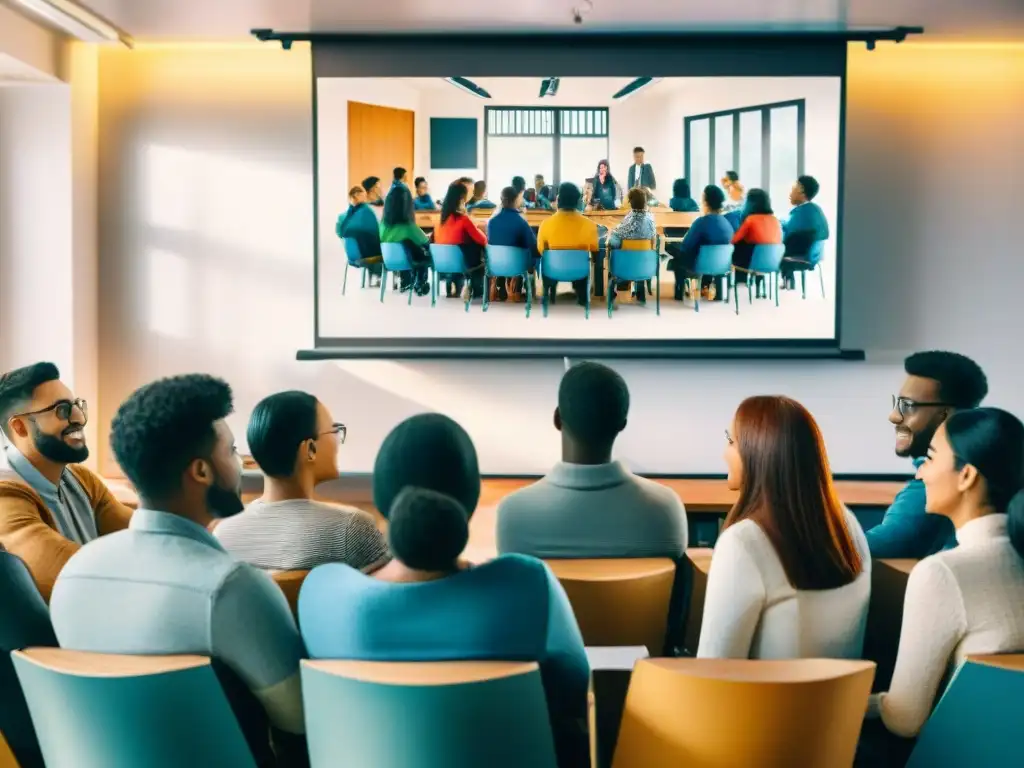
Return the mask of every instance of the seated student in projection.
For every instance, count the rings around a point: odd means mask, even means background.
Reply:
[[[697,656],[702,658],[779,659],[808,658],[861,659],[871,585],[871,559],[865,536],[856,518],[838,501],[822,435],[812,415],[801,404],[783,396],[756,396],[741,403],[726,434],[727,485],[740,494],[715,545],[709,573]]]
[[[415,196],[413,201],[415,210],[432,211],[436,210],[436,206],[435,201],[431,198],[427,181],[424,177],[417,177],[414,182],[415,188]]]
[[[745,187],[739,180],[737,172],[733,171],[727,171],[721,182],[721,186],[726,194],[726,198],[723,208],[723,212],[727,214],[736,211],[741,211],[744,206],[746,192]]]
[[[681,212],[699,212],[700,208],[696,201],[691,196],[691,189],[688,180],[684,178],[674,180],[672,197],[669,199],[668,204],[672,211]]]
[[[492,209],[496,207],[495,203],[487,199],[487,186],[485,180],[479,180],[474,183],[473,191],[470,199],[467,204],[467,210],[479,209]]]
[[[342,239],[352,239],[357,243],[362,260],[359,266],[365,266],[372,274],[381,275],[381,255],[379,225],[377,218],[367,201],[366,191],[361,187],[354,187],[349,191],[350,205],[346,213],[340,216],[336,225],[336,235]]]
[[[816,258],[811,252],[816,243],[826,240],[830,237],[828,222],[820,206],[813,202],[819,191],[819,184],[814,177],[805,175],[798,178],[790,193],[790,202],[794,206],[783,226],[783,241],[786,247],[785,259],[782,271],[788,286],[792,287],[794,272],[813,268],[816,263]]]
[[[702,286],[689,285],[692,281],[687,278],[687,272],[694,270],[701,245],[729,245],[735,230],[722,213],[724,194],[722,189],[714,185],[709,185],[704,188],[702,199],[703,215],[695,220],[681,243],[671,243],[666,246],[666,251],[672,257],[667,266],[676,273],[674,298],[681,301],[684,295],[690,296],[692,290],[701,290],[703,297],[710,300],[716,297],[712,292],[713,279],[705,277]]]
[[[398,184],[392,188],[387,197],[380,225],[380,238],[382,243],[401,243],[410,261],[414,266],[412,273],[404,269],[400,274],[400,290],[413,290],[418,295],[423,296],[430,292],[430,284],[428,278],[428,268],[430,261],[427,235],[416,224],[412,196],[407,186],[403,184]]]
[[[393,180],[391,186],[392,190],[396,186],[401,184],[403,185],[407,184],[407,169],[400,167],[393,168]]]
[[[511,186],[503,189],[501,195],[501,210],[488,220],[487,229],[488,243],[493,246],[506,246],[528,250],[532,256],[534,264],[539,257],[536,237],[530,225],[519,212],[519,205],[521,201],[521,193]],[[501,301],[506,300],[510,291],[506,284],[506,278],[496,278],[496,300]],[[512,293],[519,295],[523,291],[522,278],[516,278],[511,288]]]
[[[590,252],[592,260],[599,258],[599,241],[597,224],[586,217],[578,210],[581,197],[579,188],[570,182],[563,182],[559,188],[556,202],[558,210],[541,224],[538,233],[538,249],[541,254],[548,250],[585,250]],[[573,282],[578,304],[585,307],[587,299],[587,280],[583,279]],[[558,282],[544,277],[544,287],[551,304],[555,303]]]
[[[588,188],[588,193],[585,197],[584,202],[585,207],[594,210],[615,210],[619,208],[623,199],[623,193],[621,187],[611,173],[608,160],[600,160],[595,174]]]
[[[464,286],[464,276],[449,276],[446,284],[448,297],[461,295],[466,299],[465,292],[470,292],[470,298],[482,297],[485,250],[487,237],[477,224],[467,213],[466,204],[469,194],[467,185],[460,179],[449,186],[441,209],[440,224],[434,231],[434,243],[442,245],[456,245],[461,248],[466,266],[470,272],[470,283]]]
[[[368,204],[374,206],[383,207],[383,195],[379,178],[375,176],[370,176],[362,181],[362,185],[365,190]]]
[[[632,188],[628,194],[630,210],[623,218],[621,222],[609,235],[608,244],[611,249],[630,248],[649,250],[655,246],[656,230],[654,218],[647,208],[647,195],[642,188]],[[635,289],[636,298],[640,302],[646,302],[645,281],[637,281]],[[616,285],[611,286],[612,297],[616,296]],[[626,254],[621,254],[620,258],[627,258]]]
[[[755,188],[750,190],[743,212],[744,216],[732,239],[734,246],[732,261],[736,269],[735,276],[737,284],[746,284],[748,276],[745,270],[749,268],[755,246],[765,244],[782,244],[782,231],[780,222],[774,214],[768,193],[761,189]],[[757,281],[758,297],[761,297],[764,287],[764,277],[759,277]]]
[[[521,176],[513,176],[511,183],[511,187],[516,191],[518,198],[518,209],[520,212],[525,211],[527,207],[525,200],[525,194],[527,190],[525,178]]]

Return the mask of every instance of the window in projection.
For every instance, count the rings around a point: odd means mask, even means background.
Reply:
[[[717,183],[722,179],[727,171],[736,170],[736,162],[734,150],[734,114],[729,114],[716,117],[714,123],[715,157],[713,181]]]
[[[763,146],[762,123],[762,114],[760,110],[741,112],[739,116],[739,149],[738,172],[744,186],[748,189],[759,187],[763,184],[762,173],[762,150]]]
[[[710,162],[710,119],[693,120],[689,127],[689,167],[691,192],[694,199],[700,203],[703,188],[711,182],[708,171]]]
[[[582,189],[586,179],[593,176],[601,159],[608,159],[608,138],[566,138],[561,141],[560,150],[559,181],[571,181]],[[624,189],[629,168],[622,168],[618,173],[617,180]],[[611,170],[614,176],[617,172],[613,162]]]
[[[769,192],[774,208],[781,214],[789,210],[788,194],[799,172],[798,121],[798,109],[795,105],[771,109],[770,116],[769,154],[770,160],[770,187]]]
[[[554,150],[552,137],[526,137],[492,136],[487,138],[487,161],[486,178],[489,198],[497,204],[501,189],[511,184],[513,176],[521,176],[526,180],[528,187],[532,187],[534,176],[541,173],[548,182],[553,178],[554,166]]]

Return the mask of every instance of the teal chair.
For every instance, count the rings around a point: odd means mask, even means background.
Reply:
[[[586,291],[585,318],[589,319],[591,300],[592,278],[592,265],[590,252],[585,250],[555,250],[545,250],[542,255],[540,268],[543,291],[542,307],[544,316],[548,315],[548,292],[544,283],[544,279],[549,279],[558,282],[573,282],[586,279]]]
[[[806,276],[807,272],[817,271],[819,279],[822,297],[825,298],[825,291],[823,271],[821,265],[824,254],[824,241],[820,240],[814,242],[811,246],[806,259],[791,257],[786,257],[785,261],[798,265],[795,270],[800,272],[802,298],[806,300]]]
[[[124,656],[77,652],[54,648],[36,648],[12,653],[14,665],[26,697],[47,768],[255,768],[255,762],[208,658],[197,656]]]
[[[366,288],[368,262],[364,259],[357,241],[351,238],[342,238],[342,243],[346,256],[346,261],[343,279],[342,295],[345,295],[347,284],[347,274],[350,266],[357,268],[361,270],[361,287]],[[371,288],[372,286],[372,275],[371,277]]]
[[[649,284],[651,279],[655,279],[656,287],[654,291],[656,310],[656,315],[660,315],[660,257],[658,251],[654,250],[635,251],[631,250],[611,249],[609,254],[607,299],[608,315],[612,318],[614,298],[612,288],[615,281],[639,282],[645,281]]]
[[[380,300],[383,304],[386,289],[387,275],[389,271],[397,275],[402,272],[410,272],[408,291],[408,305],[411,306],[413,293],[412,286],[412,277],[415,267],[410,260],[408,253],[403,243],[389,243],[381,243],[383,265],[382,270]]]
[[[694,269],[687,271],[687,277],[696,278],[698,285],[698,290],[693,293],[695,311],[699,312],[700,300],[700,293],[699,286],[704,276],[725,278],[726,292],[725,300],[728,301],[731,293],[735,300],[735,311],[738,315],[738,295],[735,290],[732,262],[733,245],[704,245],[700,247]]]
[[[754,246],[749,266],[745,269],[738,267],[734,268],[747,273],[748,303],[752,303],[753,297],[753,277],[764,277],[770,298],[774,284],[775,304],[779,306],[779,298],[778,293],[780,269],[785,251],[785,246],[781,244],[760,244]]]
[[[485,266],[485,277],[482,304],[482,310],[486,312],[489,305],[489,291],[491,278],[521,278],[526,299],[525,315],[528,319],[531,312],[533,289],[530,270],[533,265],[533,256],[529,250],[522,248],[507,246],[488,245]]]
[[[377,768],[381,766],[413,768],[556,768],[554,746],[538,664],[530,662],[416,662],[302,661],[302,688],[311,768]]]
[[[907,764],[907,768],[999,768],[1024,765],[1024,742],[1020,735],[1021,706],[1024,701],[1024,655],[970,657],[958,669],[919,735],[917,743]]]
[[[469,269],[465,262],[465,258],[461,246],[430,243],[429,249],[431,256],[433,277],[432,282],[432,307],[436,305],[437,298],[439,291],[441,274],[461,276],[464,281],[469,282],[471,278]],[[469,312],[471,299],[466,299],[465,304],[465,311]]]

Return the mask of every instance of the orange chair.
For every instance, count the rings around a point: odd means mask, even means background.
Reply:
[[[661,655],[665,641],[670,600],[676,571],[675,563],[668,558],[632,559],[590,559],[546,561],[566,592],[581,630],[585,644],[589,646],[646,646],[650,655]]]
[[[818,659],[786,660],[646,659],[636,663],[627,696],[625,710],[614,755],[613,768],[734,768],[741,765],[762,768],[836,768],[852,765],[875,669],[874,662]]]
[[[292,610],[293,614],[297,616],[297,604],[299,592],[306,576],[309,574],[309,570],[295,570],[293,571],[270,571],[270,575],[280,588],[284,594]]]
[[[0,768],[19,768],[19,765],[8,744],[2,733],[0,733]]]

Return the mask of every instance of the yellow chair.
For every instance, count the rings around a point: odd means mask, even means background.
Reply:
[[[295,570],[293,571],[270,571],[270,575],[284,594],[292,610],[293,615],[297,616],[297,604],[299,592],[304,581],[310,570]]]
[[[647,659],[639,661],[633,671],[612,768],[733,768],[751,766],[762,768],[841,768],[852,764],[876,666],[873,662],[823,659],[783,660]]]
[[[589,646],[646,646],[651,656],[661,655],[665,642],[670,600],[676,571],[675,563],[667,558],[640,558],[636,559],[603,559],[547,560],[548,565],[565,589],[583,636],[584,643]]]
[[[0,733],[0,768],[19,768],[19,765],[8,744],[2,733]]]

